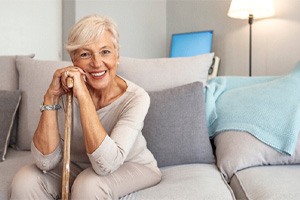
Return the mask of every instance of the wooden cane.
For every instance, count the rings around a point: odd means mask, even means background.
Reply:
[[[64,138],[64,146],[63,165],[62,186],[62,200],[67,200],[69,199],[69,195],[70,187],[69,189],[70,171],[70,149],[71,139],[72,119],[72,114],[73,94],[72,89],[66,94],[66,109],[65,113]],[[68,88],[74,88],[73,87],[73,80],[70,76],[67,79],[67,84]]]

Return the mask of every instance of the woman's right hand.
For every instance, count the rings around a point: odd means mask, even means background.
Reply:
[[[76,81],[77,83],[78,88],[81,84],[85,85],[85,73],[81,68],[72,66],[68,66],[70,67],[66,67],[56,70],[53,76],[53,78],[47,91],[46,96],[53,101],[52,104],[54,104],[58,103],[60,97],[69,91],[70,89],[67,85],[67,78],[71,76],[74,80],[74,85]],[[76,79],[81,79],[79,80]]]
[[[45,97],[44,101],[47,101],[47,99],[52,102],[47,103],[50,104],[48,105],[58,104],[59,99],[62,95],[66,93],[66,92],[63,87],[62,82],[61,80],[64,75],[63,74],[66,70],[66,68],[62,68],[57,70],[56,70],[54,74],[53,73],[53,77],[48,89],[45,95]],[[44,102],[45,103],[46,105],[46,102]]]

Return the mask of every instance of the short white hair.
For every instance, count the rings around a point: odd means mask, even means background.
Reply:
[[[67,43],[65,47],[72,59],[77,49],[94,42],[102,33],[104,30],[110,32],[112,36],[114,46],[117,51],[117,54],[119,54],[119,35],[118,28],[115,22],[110,18],[106,16],[96,15],[90,15],[81,19],[81,20],[74,24],[74,25],[70,30]]]

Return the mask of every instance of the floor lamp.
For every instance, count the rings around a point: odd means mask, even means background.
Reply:
[[[232,18],[243,19],[248,19],[249,27],[249,76],[252,76],[252,26],[254,19],[264,18],[272,16],[275,14],[273,2],[273,0],[232,0],[231,3],[228,13],[228,16]]]

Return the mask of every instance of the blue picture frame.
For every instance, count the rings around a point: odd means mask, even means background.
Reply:
[[[212,47],[213,32],[212,30],[208,30],[206,31],[202,31],[183,33],[172,34],[172,37],[170,51],[170,57],[183,57],[194,56],[202,54],[211,53]]]

